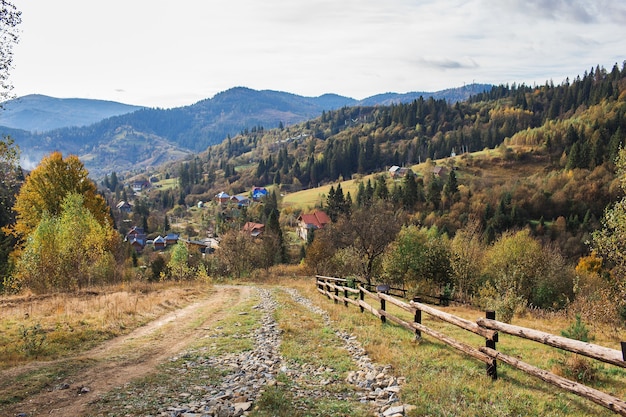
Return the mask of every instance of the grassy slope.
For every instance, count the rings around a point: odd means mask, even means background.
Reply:
[[[483,184],[490,185],[503,182],[512,178],[519,178],[528,177],[543,171],[547,165],[547,161],[543,158],[532,158],[527,161],[520,161],[513,163],[504,163],[502,153],[498,148],[491,150],[486,150],[458,156],[454,158],[447,158],[413,165],[411,169],[420,176],[428,175],[434,165],[441,165],[448,168],[458,167],[457,176],[461,184],[472,179],[480,178]],[[285,207],[298,208],[304,210],[309,210],[324,203],[331,186],[336,187],[339,182],[284,195],[282,203]],[[349,191],[354,202],[360,182],[366,183],[369,179],[373,183],[376,176],[382,174],[388,176],[388,172],[382,172],[340,182],[345,196]],[[517,146],[509,146],[510,151],[523,153],[529,151],[525,147]],[[388,187],[392,188],[393,180],[388,179]]]
[[[446,416],[547,416],[609,416],[615,414],[588,401],[547,384],[501,363],[498,369],[498,380],[493,381],[486,376],[485,365],[426,335],[417,343],[412,334],[392,324],[382,325],[378,319],[369,314],[361,314],[357,308],[334,303],[315,291],[313,280],[294,284],[318,305],[328,311],[336,325],[357,335],[374,361],[391,364],[397,374],[407,377],[407,382],[401,394],[404,401],[419,407],[413,415]],[[553,371],[561,371],[559,364],[571,355],[533,342],[520,340],[511,336],[501,335],[498,349],[507,354],[517,356],[534,365]],[[591,386],[621,398],[626,394],[626,371],[609,365],[595,364],[597,379]],[[564,317],[551,317],[545,320],[539,320],[532,317],[516,317],[514,324],[536,328],[556,334],[569,326],[570,321]],[[484,340],[424,315],[422,323],[428,326],[474,346],[484,345]],[[450,307],[445,310],[473,321],[484,314],[480,311],[459,307]],[[597,329],[595,343],[619,349],[617,339],[605,335]],[[409,315],[392,308],[394,314],[405,315],[405,319],[410,320]]]

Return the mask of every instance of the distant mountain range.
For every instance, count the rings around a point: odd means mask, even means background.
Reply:
[[[343,107],[387,105],[410,102],[420,97],[442,99],[452,102],[464,100],[472,95],[491,89],[491,84],[473,84],[436,92],[386,93],[359,100],[328,93],[318,97],[305,97],[289,93],[267,90],[259,91],[241,87],[233,88],[189,106],[167,109],[144,108],[108,101],[84,99],[61,99],[38,95],[27,96],[6,102],[0,112],[0,134],[11,136],[20,147],[23,157],[36,162],[44,155],[56,149],[64,154],[77,154],[95,179],[111,171],[121,172],[140,169],[181,158],[190,153],[200,151],[244,130],[256,127],[275,128],[281,124],[290,125],[318,117],[325,111]]]
[[[79,127],[93,124],[107,118],[135,111],[143,107],[110,101],[74,98],[57,98],[41,95],[29,95],[4,102],[0,111],[0,125],[12,128],[35,132],[43,132],[65,127]]]

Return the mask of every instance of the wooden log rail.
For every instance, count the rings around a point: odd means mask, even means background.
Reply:
[[[477,324],[485,328],[499,331],[504,333],[534,341],[557,348],[565,350],[620,367],[626,368],[622,350],[616,350],[601,346],[564,337],[558,336],[532,329],[522,327],[487,319],[478,319]]]
[[[497,360],[503,362],[537,378],[594,402],[622,416],[626,416],[626,401],[595,389],[562,377],[524,362],[516,358],[495,350],[499,332],[541,343],[620,367],[626,368],[626,342],[622,342],[622,350],[616,350],[539,331],[496,321],[494,312],[487,312],[486,318],[480,318],[475,322],[461,318],[434,308],[415,300],[406,303],[388,294],[369,291],[363,284],[353,288],[347,286],[348,280],[340,278],[317,276],[316,281],[317,290],[336,303],[353,304],[359,307],[362,313],[367,311],[385,323],[390,321],[414,333],[419,337],[424,333],[486,364],[488,376],[497,379]],[[485,338],[485,347],[474,347],[454,339],[438,331],[429,328],[421,323],[421,312]],[[410,322],[395,316],[386,310],[387,302],[414,315],[414,320]],[[381,304],[379,309],[366,301],[366,297]]]
[[[485,347],[479,349],[490,356],[495,360],[499,360],[512,366],[526,373],[558,387],[592,401],[610,410],[623,416],[626,416],[626,402],[618,398],[584,385],[559,376],[526,363],[514,357],[502,353],[490,348]]]

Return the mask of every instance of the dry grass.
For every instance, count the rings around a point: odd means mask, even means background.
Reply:
[[[397,374],[408,377],[402,393],[404,401],[419,406],[414,415],[447,416],[469,416],[484,415],[507,416],[521,415],[540,416],[586,416],[590,415],[613,416],[611,412],[575,395],[567,393],[502,363],[498,364],[498,381],[493,381],[487,376],[484,364],[445,345],[434,338],[425,335],[417,342],[412,333],[393,324],[381,325],[381,321],[368,313],[361,314],[357,307],[334,303],[316,291],[313,277],[306,280],[284,280],[283,284],[294,286],[318,305],[328,311],[335,325],[356,335],[374,361],[384,364],[391,364]],[[563,352],[537,343],[501,334],[497,349],[548,371],[561,365],[572,369],[562,369],[562,373],[571,372],[580,373],[582,368],[567,358]],[[612,366],[598,363],[593,366],[594,380],[589,385],[620,398],[626,397],[626,370]],[[547,321],[528,315],[514,318],[514,324],[557,334],[571,325],[571,321],[564,315],[553,315]],[[485,345],[484,339],[432,318],[422,312],[422,323],[454,338],[476,347]],[[451,306],[443,310],[470,320],[484,317],[484,312],[460,306]],[[597,337],[595,343],[619,349],[619,344],[613,339]],[[402,313],[388,303],[388,310],[408,320],[413,319],[409,313]]]
[[[128,332],[165,313],[188,304],[197,299],[199,295],[208,289],[205,285],[190,283],[175,285],[167,284],[148,284],[120,285],[98,288],[78,293],[66,293],[43,296],[34,296],[30,294],[0,298],[0,304],[3,313],[0,322],[0,370],[35,359],[44,360],[53,359],[86,350],[100,342]],[[37,336],[44,339],[39,349],[34,350],[28,348]]]

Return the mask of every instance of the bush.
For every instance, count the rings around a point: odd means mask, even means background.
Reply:
[[[19,333],[22,344],[21,350],[28,356],[38,356],[43,350],[46,340],[46,335],[45,331],[39,323],[28,327],[24,326],[20,326]]]
[[[561,331],[561,335],[568,338],[586,342],[593,340],[593,337],[590,337],[589,330],[586,325],[582,322],[580,314],[576,314],[575,318],[575,322],[570,325],[566,330]]]

